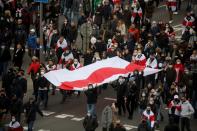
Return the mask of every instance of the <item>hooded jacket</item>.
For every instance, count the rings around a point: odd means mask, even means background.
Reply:
[[[184,101],[186,102],[182,102],[181,107],[181,117],[184,117],[191,118],[191,115],[194,114],[194,109],[190,103],[189,101]]]

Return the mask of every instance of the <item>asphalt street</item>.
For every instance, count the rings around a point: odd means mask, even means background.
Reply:
[[[80,97],[74,96],[67,98],[65,103],[64,104],[60,104],[61,99],[61,95],[57,89],[55,96],[51,96],[49,92],[49,101],[48,108],[44,111],[45,115],[46,116],[42,118],[38,115],[37,119],[35,123],[35,128],[34,126],[35,131],[83,131],[83,124],[82,126],[83,119],[86,114],[86,98],[83,92]],[[99,95],[97,104],[96,109],[98,117],[99,122],[100,120],[102,111],[105,106],[109,105],[114,101],[116,92],[111,88],[102,91],[101,95]],[[121,116],[120,118],[122,122],[129,131],[136,131],[137,126],[140,121],[141,116],[139,114],[138,110],[136,110],[134,115],[133,120],[129,120],[128,121],[127,116]],[[161,2],[159,8],[155,8],[155,12],[153,16],[153,20],[159,21],[160,20],[167,22],[169,21],[168,12],[165,7],[163,2],[162,4]],[[185,4],[182,9],[179,13],[178,15],[173,15],[174,21],[172,24],[176,29],[177,36],[180,36],[181,30],[181,25],[184,15],[185,17],[186,12],[186,8]],[[157,130],[163,131],[163,128],[168,122],[167,110],[165,110],[165,106],[161,108],[164,115],[164,121],[160,123],[160,128]],[[30,78],[27,74],[28,84],[28,91],[27,95],[24,100],[26,100],[30,97],[33,91],[32,83]],[[30,58],[26,55],[24,59],[24,64],[23,69],[27,69],[28,65],[30,62]],[[191,127],[192,131],[197,131],[197,127],[196,120],[192,120],[191,125]],[[64,18],[65,17],[61,16],[59,18],[59,24],[62,25]],[[77,42],[78,47],[80,48],[81,46],[81,41],[80,37],[78,37]],[[101,131],[101,127],[100,124],[96,131]],[[26,127],[25,123],[23,127]]]

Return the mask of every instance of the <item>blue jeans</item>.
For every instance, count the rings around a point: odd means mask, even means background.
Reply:
[[[28,131],[33,131],[33,129],[34,121],[30,121],[29,123],[28,121]]]
[[[87,104],[87,111],[91,113],[90,114],[93,116],[96,116],[96,112],[95,109],[96,111],[95,107],[96,108],[95,104]]]

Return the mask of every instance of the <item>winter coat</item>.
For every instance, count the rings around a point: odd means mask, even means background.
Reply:
[[[27,72],[28,74],[33,73],[35,74],[38,73],[38,72],[40,68],[40,63],[38,62],[32,62],[29,67]]]
[[[36,113],[39,113],[42,117],[43,115],[43,114],[39,108],[38,105],[34,104],[36,103],[34,101],[31,105],[29,102],[25,104],[24,107],[24,108],[26,112],[26,122],[28,123],[32,121],[35,121],[36,119]]]
[[[106,51],[106,44],[105,44],[102,42],[96,42],[95,44],[96,48],[95,52],[97,52],[101,53],[105,51]]]
[[[175,82],[180,82],[180,81],[182,78],[182,76],[184,72],[184,65],[182,64],[176,64],[175,63],[174,68],[176,71],[176,78]]]
[[[38,45],[37,47],[37,36],[35,35],[29,35],[27,41],[28,48],[37,49]]]
[[[110,5],[105,5],[103,6],[103,10],[102,14],[105,20],[108,20],[111,15],[111,9]]]
[[[97,89],[95,88],[93,89],[88,90],[85,92],[86,98],[87,96],[87,104],[96,104],[97,102]]]
[[[190,102],[186,100],[185,102],[182,102],[181,107],[181,117],[185,117],[190,119],[192,115],[193,113],[194,115],[194,109],[190,103]]]
[[[20,76],[16,78],[15,79],[13,83],[13,91],[11,92],[16,93],[14,94],[18,97],[16,98],[21,98],[22,99],[24,95],[27,91],[27,82],[26,78],[25,78],[21,76]]]
[[[95,13],[94,24],[97,24],[95,25],[100,26],[102,23],[102,14],[101,14],[102,12],[102,8],[98,8]]]
[[[93,55],[92,53],[88,54],[89,53],[84,54],[83,58],[84,56],[84,66],[88,65],[92,63]]]
[[[103,110],[102,113],[101,124],[103,128],[109,128],[112,122],[112,110],[110,106],[106,106]]]
[[[19,122],[15,121],[16,122],[10,122],[8,129],[8,131],[23,131],[23,127],[21,126]]]
[[[25,51],[22,49],[17,49],[14,53],[13,58],[13,62],[16,63],[21,63],[22,65],[23,58]]]
[[[172,83],[175,82],[176,78],[176,70],[174,68],[170,69],[172,68],[167,68],[166,71],[166,82],[171,85],[167,85],[170,86],[171,86]]]
[[[77,27],[73,26],[73,28],[71,25],[71,29],[69,39],[70,42],[76,41],[78,33]]]
[[[72,26],[68,23],[65,25],[64,23],[61,29],[61,35],[64,36],[64,37],[67,41],[70,35],[71,27]]]
[[[151,19],[152,17],[152,15],[154,11],[154,7],[153,2],[152,3],[151,1],[147,3],[145,7],[146,13],[146,18]]]
[[[115,89],[117,92],[117,98],[120,98],[121,96],[121,98],[125,96],[126,91],[127,87],[127,82],[126,81],[121,84],[118,82],[117,83]]]
[[[20,25],[19,27],[18,25],[15,31],[15,43],[18,44],[18,43],[25,44],[27,37],[24,26]]]
[[[11,58],[10,49],[7,47],[3,48],[5,49],[0,48],[0,62],[8,62]]]
[[[158,36],[157,37],[156,41],[158,46],[162,49],[167,48],[169,43],[169,39],[167,34],[161,34]]]
[[[44,77],[38,77],[38,79],[36,85],[38,85],[38,88],[41,90],[48,90],[48,86],[49,84],[48,80]]]
[[[16,115],[22,113],[23,112],[22,108],[23,110],[23,104],[21,99],[15,99],[17,100],[12,100],[11,103],[10,111],[11,115]]]
[[[51,41],[50,48],[54,49],[56,45],[58,40],[59,40],[59,35],[57,34],[53,34],[51,38]]]

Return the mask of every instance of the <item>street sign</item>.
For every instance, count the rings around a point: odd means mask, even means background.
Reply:
[[[48,3],[48,0],[34,0],[34,2],[47,3]]]

